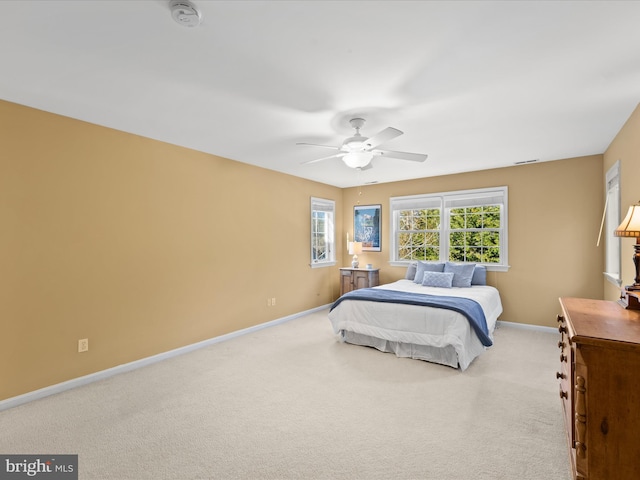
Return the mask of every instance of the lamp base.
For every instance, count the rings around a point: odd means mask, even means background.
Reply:
[[[640,310],[640,286],[632,285],[633,286],[628,286],[623,290],[621,290],[621,295],[617,303],[624,308],[630,310]]]

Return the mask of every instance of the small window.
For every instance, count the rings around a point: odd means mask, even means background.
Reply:
[[[605,278],[616,286],[620,286],[622,282],[620,275],[621,264],[620,251],[620,238],[613,235],[614,230],[617,228],[621,221],[620,214],[620,161],[618,160],[608,171],[606,175],[606,193],[604,217],[605,260]]]
[[[335,257],[335,201],[317,198],[311,197],[311,267],[331,266],[336,264]]]

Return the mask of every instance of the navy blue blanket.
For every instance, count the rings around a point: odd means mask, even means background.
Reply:
[[[489,335],[486,319],[482,308],[478,302],[467,298],[421,294],[375,288],[363,288],[346,293],[336,300],[331,307],[330,311],[337,307],[342,301],[349,300],[358,300],[391,303],[396,303],[427,306],[437,308],[449,309],[460,313],[466,317],[483,345],[488,347],[493,343]]]

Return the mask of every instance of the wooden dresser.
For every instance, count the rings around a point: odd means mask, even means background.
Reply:
[[[340,294],[341,295],[350,291],[363,288],[367,288],[377,286],[379,285],[379,269],[342,268],[340,268],[340,273],[341,277],[340,284],[341,289]]]
[[[560,393],[563,409],[572,470],[575,479],[604,480],[640,480],[640,311],[623,309],[617,302],[576,298],[560,298],[562,314],[557,316],[561,338],[558,344],[560,350],[560,370],[556,375],[560,382]]]

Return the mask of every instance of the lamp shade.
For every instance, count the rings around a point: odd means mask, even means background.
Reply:
[[[632,205],[629,209],[626,216],[621,223],[614,232],[614,236],[619,237],[640,237],[640,205]]]
[[[362,242],[349,242],[349,254],[352,255],[357,255],[362,253]]]

